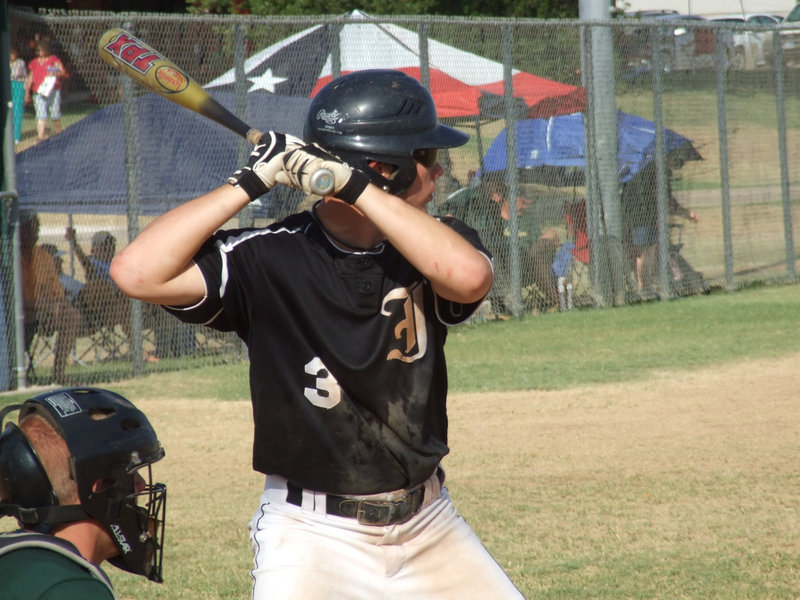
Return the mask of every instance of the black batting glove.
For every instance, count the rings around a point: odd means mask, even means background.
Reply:
[[[232,176],[227,179],[227,183],[244,190],[252,201],[269,191],[276,183],[276,174],[283,169],[283,156],[287,150],[298,148],[304,145],[303,141],[293,136],[270,131],[263,134],[251,152],[247,165],[236,171]]]

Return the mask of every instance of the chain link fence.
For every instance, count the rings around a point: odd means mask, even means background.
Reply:
[[[208,17],[90,13],[39,14],[11,8],[10,43],[26,64],[35,59],[37,41],[45,38],[69,74],[62,85],[60,124],[49,118],[41,142],[33,105],[24,106],[15,147],[21,221],[38,223],[36,253],[28,249],[13,199],[4,199],[1,283],[6,334],[0,352],[0,389],[53,381],[104,382],[159,370],[245,359],[238,339],[179,323],[156,308],[123,298],[104,273],[107,256],[127,244],[152,217],[219,185],[248,156],[248,144],[227,130],[136,86],[100,60],[95,44],[105,30],[121,26],[160,51],[252,126],[300,134],[309,96],[329,77],[353,68],[403,67],[430,87],[444,120],[470,134],[469,144],[439,155],[445,171],[429,211],[438,215],[453,214],[477,228],[495,257],[496,284],[482,314],[490,318],[624,303],[738,288],[758,282],[796,282],[797,170],[800,148],[800,63],[788,51],[786,32],[775,27],[701,21],[674,22],[625,19],[603,22],[430,18],[369,18],[360,13],[330,18]],[[288,190],[273,190],[230,224],[263,226],[309,204]],[[43,271],[57,271],[64,286],[42,296]]]

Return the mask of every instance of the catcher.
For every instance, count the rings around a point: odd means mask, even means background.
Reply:
[[[19,405],[6,406],[0,413],[0,516],[14,516],[22,529],[0,535],[0,578],[3,598],[87,600],[116,598],[109,580],[99,566],[106,560],[122,569],[161,583],[166,486],[152,483],[151,465],[165,455],[147,418],[127,400],[110,391],[93,388],[64,388],[38,395]],[[8,413],[19,411],[18,423],[4,422]]]

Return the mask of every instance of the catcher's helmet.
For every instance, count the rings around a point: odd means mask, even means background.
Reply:
[[[345,161],[348,165],[367,174],[371,182],[391,193],[398,194],[407,189],[416,177],[416,167],[413,155],[416,150],[461,147],[469,138],[465,133],[439,123],[433,99],[429,91],[416,80],[400,71],[394,70],[374,69],[354,72],[335,79],[320,90],[311,102],[306,117],[303,137],[306,142],[315,144]],[[397,166],[391,178],[385,178],[369,166],[373,160]]]
[[[120,552],[109,561],[115,566],[158,582],[162,581],[162,559],[166,485],[152,482],[151,464],[164,457],[164,451],[145,415],[124,398],[113,392],[95,388],[64,388],[30,398],[22,404],[5,407],[0,413],[0,515],[14,516],[24,528],[48,531],[56,524],[95,519],[104,525]],[[62,436],[70,453],[69,466],[80,500],[80,505],[62,505],[35,450],[18,425],[10,421],[4,425],[6,414],[19,409],[19,422],[34,414],[41,416]]]

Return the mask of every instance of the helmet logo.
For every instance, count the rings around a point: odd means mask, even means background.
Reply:
[[[316,118],[324,122],[328,125],[333,125],[341,121],[347,116],[335,109],[329,112],[324,109],[320,109],[317,113]]]
[[[83,412],[81,408],[78,404],[69,394],[63,392],[49,396],[43,399],[45,400],[61,418],[65,417]]]
[[[132,552],[132,548],[128,542],[122,530],[119,525],[115,524],[110,524],[109,527],[115,538],[121,551],[125,554]]]

